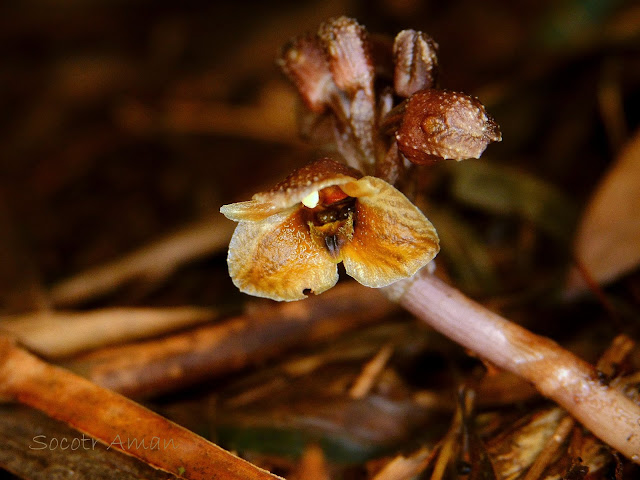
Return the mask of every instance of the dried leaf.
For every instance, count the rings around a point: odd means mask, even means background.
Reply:
[[[250,406],[244,406],[239,409],[227,409],[223,406],[214,420],[218,441],[227,447],[244,451],[293,456],[301,456],[303,446],[310,441],[316,442],[322,447],[327,458],[331,462],[350,463],[366,461],[377,456],[411,437],[418,425],[429,425],[431,437],[440,433],[442,426],[431,410],[424,408],[408,400],[400,401],[377,394],[358,400],[351,400],[345,395],[331,395],[324,380],[321,386],[316,378],[314,386],[310,380],[302,378],[283,391],[276,392]],[[342,366],[332,369],[332,383],[339,379],[346,381],[352,376],[339,373]],[[307,393],[303,397],[301,393],[292,392],[293,388]],[[318,373],[314,373],[315,377],[325,378]]]
[[[2,318],[0,329],[12,334],[24,345],[41,355],[49,357],[62,357],[103,346],[115,344],[161,334],[202,323],[214,319],[218,313],[212,309],[192,307],[156,308],[111,308],[95,310],[90,312],[42,312],[12,317]]]
[[[433,452],[426,448],[422,448],[408,457],[399,455],[386,465],[381,471],[377,473],[373,480],[410,480],[423,471],[432,457]]]
[[[531,466],[553,434],[564,414],[560,408],[552,408],[548,410],[539,412],[532,416],[526,423],[522,423],[517,429],[502,436],[496,437],[499,442],[488,446],[489,452],[495,460],[496,469],[504,480],[515,480]]]
[[[606,283],[612,281],[637,267],[640,262],[640,131],[638,131],[621,152],[612,167],[599,184],[584,212],[575,238],[574,253],[576,258],[597,283]],[[568,278],[566,289],[568,293],[576,293],[585,289],[586,285],[578,271],[573,269]]]

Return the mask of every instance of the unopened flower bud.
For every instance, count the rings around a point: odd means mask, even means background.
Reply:
[[[461,160],[469,158],[479,158],[489,143],[502,140],[498,125],[486,112],[485,108],[479,100],[468,95],[444,90],[426,89],[416,93],[408,99],[401,125],[396,134],[399,151],[412,162],[418,164],[424,164],[440,159],[450,159]]]
[[[435,84],[438,68],[437,51],[438,45],[427,35],[422,32],[411,30],[403,30],[396,37],[393,49],[395,67],[394,76],[394,89],[398,96],[409,97],[418,91],[427,88],[432,88]]]

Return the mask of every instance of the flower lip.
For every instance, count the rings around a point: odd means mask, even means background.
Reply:
[[[323,189],[317,193],[317,203],[312,207],[306,204],[304,199],[302,203],[306,208],[304,216],[307,222],[311,222],[317,226],[320,226],[335,222],[346,221],[350,214],[355,214],[355,206],[356,198],[349,196],[338,186],[330,186]]]

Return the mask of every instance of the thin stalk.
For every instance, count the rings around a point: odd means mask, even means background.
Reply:
[[[163,280],[184,263],[200,258],[226,247],[234,227],[221,216],[208,218],[142,247],[115,260],[79,273],[53,286],[50,292],[51,302],[55,305],[72,305],[90,300],[110,292],[126,283],[136,279],[144,279],[149,282]]]

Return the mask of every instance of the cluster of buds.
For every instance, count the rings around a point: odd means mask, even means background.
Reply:
[[[490,142],[501,140],[499,128],[479,100],[466,94],[437,88],[438,71],[437,44],[423,32],[408,30],[401,31],[393,42],[379,37],[370,37],[364,28],[352,19],[341,17],[323,22],[317,34],[295,38],[284,48],[278,63],[297,88],[312,118],[305,122],[321,132],[329,128],[338,152],[348,165],[394,183],[409,162],[421,165],[442,159],[460,160],[479,157]]]
[[[221,212],[238,223],[229,248],[228,263],[232,279],[241,291],[258,296],[287,301],[302,299],[309,293],[320,294],[338,281],[337,263],[343,262],[347,274],[366,286],[383,287],[414,274],[433,259],[439,250],[438,236],[433,226],[417,207],[394,186],[412,164],[423,165],[439,159],[478,158],[490,142],[500,140],[499,128],[478,100],[465,94],[435,88],[438,73],[437,44],[424,33],[411,30],[400,31],[394,42],[372,37],[353,19],[341,17],[323,22],[316,34],[297,37],[284,48],[278,63],[296,86],[307,109],[306,122],[311,133],[328,131],[341,162],[326,158],[312,163],[294,172],[268,192],[255,194],[252,200],[224,206]]]

